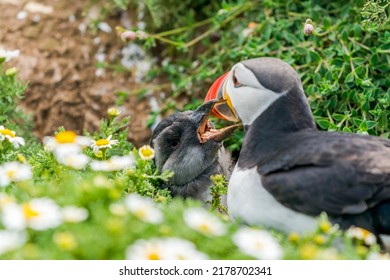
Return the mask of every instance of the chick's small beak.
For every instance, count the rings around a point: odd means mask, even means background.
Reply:
[[[215,104],[210,114],[218,118],[230,121],[236,122],[240,121],[236,114],[232,103],[229,94],[226,89],[227,85],[227,82],[229,78],[229,71],[218,78],[212,85],[208,91],[205,98],[205,102],[212,100],[226,100],[223,103]]]
[[[208,101],[196,109],[193,113],[191,118],[198,126],[197,133],[198,139],[200,143],[205,143],[210,140],[215,140],[213,141],[221,142],[233,133],[237,128],[241,126],[240,124],[233,125],[220,129],[215,129],[213,125],[208,120],[211,114],[214,107],[218,105],[224,104],[227,102],[224,100],[220,100],[214,99]]]

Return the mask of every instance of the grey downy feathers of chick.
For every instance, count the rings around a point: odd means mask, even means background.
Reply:
[[[197,108],[195,111],[178,112],[169,116],[160,122],[156,127],[153,132],[151,140],[151,145],[155,150],[155,162],[157,169],[161,172],[168,170],[174,171],[174,175],[161,187],[168,188],[173,196],[180,196],[186,198],[192,198],[206,202],[211,200],[210,189],[213,183],[210,177],[216,174],[223,174],[227,180],[229,179],[233,164],[230,153],[222,146],[222,141],[233,133],[233,131],[240,126],[235,125],[219,130],[215,129],[213,124],[208,120],[211,110],[218,101],[210,101]]]

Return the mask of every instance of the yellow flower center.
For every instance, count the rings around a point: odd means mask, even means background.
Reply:
[[[299,250],[300,254],[302,259],[314,259],[316,256],[318,252],[317,247],[311,244],[304,244]]]
[[[4,135],[5,136],[7,135],[13,138],[16,136],[16,135],[17,134],[9,129],[0,129],[0,134]]]
[[[320,225],[319,226],[320,230],[325,233],[329,232],[331,230],[332,226],[330,222],[326,221],[321,221]]]
[[[101,139],[96,141],[96,146],[104,146],[110,144],[109,140],[105,139]]]
[[[153,155],[153,152],[149,149],[145,149],[141,151],[141,152],[144,157],[149,157]]]
[[[373,234],[369,231],[365,229],[361,228],[359,229],[361,230],[363,235],[363,239],[365,239]]]
[[[149,261],[150,260],[160,260],[160,257],[158,253],[156,252],[150,252],[147,257]]]
[[[324,236],[320,235],[316,235],[313,239],[316,244],[318,245],[322,245],[324,244],[326,240],[325,240]]]
[[[38,212],[33,209],[32,208],[28,203],[27,203],[23,205],[22,208],[24,215],[27,219],[29,219],[39,216],[39,212]]]
[[[75,132],[71,131],[62,131],[64,132],[60,132],[54,136],[54,137],[58,143],[62,144],[69,143],[74,143],[77,136]]]
[[[54,240],[55,242],[61,249],[66,250],[73,250],[77,245],[76,241],[73,235],[69,233],[58,233],[54,236]]]
[[[149,160],[153,158],[154,156],[154,149],[148,145],[144,145],[138,150],[140,157],[145,160]]]
[[[6,173],[9,178],[9,179],[13,180],[14,179],[16,174],[17,174],[17,170],[11,169],[6,172]]]
[[[20,161],[22,163],[26,163],[27,161],[25,157],[21,154],[17,154],[17,158],[19,162]]]
[[[299,241],[300,238],[298,234],[294,232],[292,232],[289,236],[288,238],[290,242],[294,242],[294,243]]]
[[[143,209],[139,209],[135,212],[135,216],[136,216],[140,219],[145,219],[147,216],[147,212]]]
[[[110,108],[109,108],[107,112],[109,116],[114,117],[118,116],[121,112],[116,108],[114,107]]]
[[[259,250],[262,250],[264,246],[264,244],[262,242],[258,241],[256,241],[255,244],[255,248]]]
[[[368,252],[368,248],[364,246],[360,245],[356,247],[356,253],[361,256],[365,256]]]
[[[211,229],[209,225],[205,223],[204,223],[200,225],[199,228],[201,232],[206,233],[206,234],[211,233]]]

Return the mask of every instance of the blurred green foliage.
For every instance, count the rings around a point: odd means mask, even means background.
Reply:
[[[23,93],[27,87],[27,85],[17,78],[17,70],[14,68],[7,68],[7,63],[0,58],[0,125],[4,126],[9,127],[17,132],[25,131],[29,131],[32,126],[32,121],[31,117],[26,114],[22,109],[17,106],[19,102],[23,97]],[[27,137],[30,135],[29,134],[23,135]]]
[[[388,20],[388,16],[386,12],[386,8],[388,8],[390,4],[389,0],[368,0],[364,5],[361,11],[361,14],[363,18],[362,22],[361,22],[364,27],[369,29],[376,30]]]

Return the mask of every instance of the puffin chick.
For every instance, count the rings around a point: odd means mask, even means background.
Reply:
[[[236,124],[219,130],[215,129],[213,124],[208,120],[213,106],[220,101],[213,100],[206,103],[199,107],[194,111],[179,112],[169,116],[160,122],[154,130],[152,134],[151,145],[155,150],[155,163],[159,173],[169,169],[175,173],[162,187],[167,188],[171,191],[172,196],[180,196],[186,198],[193,198],[204,202],[211,201],[210,188],[213,184],[210,176],[217,174],[223,174],[228,181],[233,164],[230,153],[226,151],[222,144],[223,140],[232,134],[234,130],[241,126]]]

